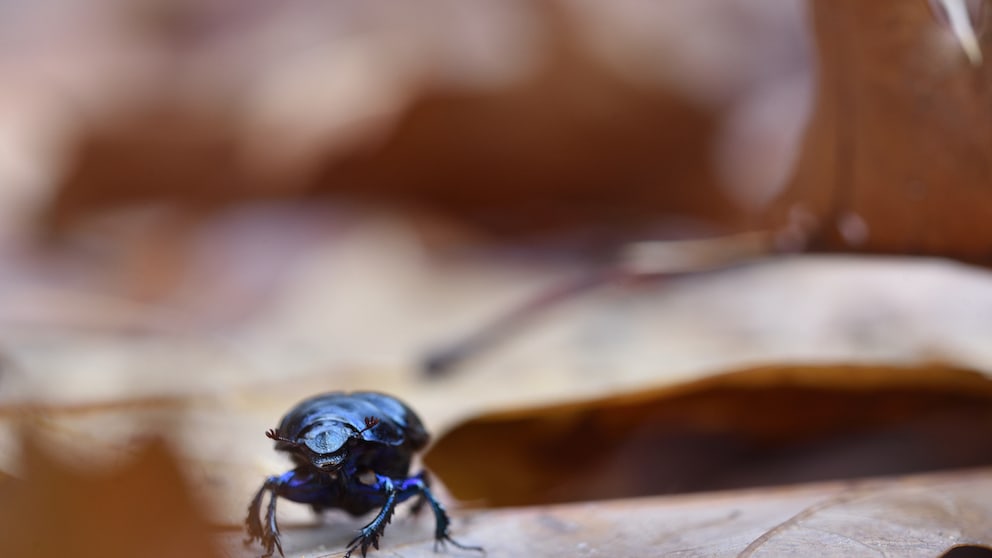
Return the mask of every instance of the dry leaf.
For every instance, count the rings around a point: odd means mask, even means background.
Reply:
[[[455,515],[453,531],[461,540],[486,547],[486,558],[529,556],[617,556],[740,557],[809,556],[866,557],[889,556],[931,558],[958,544],[992,545],[992,471],[952,475],[932,475],[881,481],[836,483],[733,492],[508,509]],[[340,525],[315,526],[293,530],[286,540],[294,546],[289,556],[341,556],[335,549],[348,541],[348,531]],[[383,540],[380,556],[436,557],[421,519],[419,538],[412,532],[418,522],[397,516]],[[229,546],[232,556],[250,556],[231,536]],[[450,549],[444,556],[465,558],[479,554]]]
[[[446,498],[454,518],[453,533],[463,543],[484,545],[488,556],[600,555],[631,556],[670,554],[684,556],[783,555],[824,548],[841,556],[875,555],[875,549],[899,556],[934,556],[958,543],[986,544],[992,504],[992,479],[986,471],[878,481],[847,481],[823,485],[631,500],[619,500],[467,512]],[[580,414],[589,417],[583,427],[602,423],[604,433],[629,431],[629,425],[675,417],[678,426],[709,425],[710,432],[730,432],[784,446],[812,433],[838,427],[852,432],[921,417],[924,412],[962,411],[928,434],[940,440],[927,446],[935,459],[947,458],[949,449],[988,450],[990,381],[975,373],[940,368],[898,369],[879,367],[778,367],[722,376],[663,390],[599,400],[597,409],[581,403],[534,411],[503,412],[489,420],[506,431],[503,438],[485,432],[473,438],[486,460],[500,464],[509,442],[572,443],[569,427]],[[46,532],[62,532],[67,542],[81,535],[50,523],[88,513],[102,524],[126,525],[129,520],[144,523],[146,511],[166,523],[177,519],[168,509],[186,509],[179,517],[193,518],[200,508],[175,488],[178,475],[170,457],[152,448],[124,472],[93,479],[77,472],[40,490],[20,488],[33,478],[65,477],[65,468],[35,451],[26,481],[0,483],[5,502],[29,501],[29,506],[16,508],[24,518],[44,513]],[[264,474],[283,470],[262,432],[281,409],[267,398],[286,396],[272,389],[251,399],[194,400],[191,405],[156,408],[189,415],[186,451],[195,454],[206,496],[230,491],[227,520],[233,531],[224,536],[228,556],[258,556],[258,548],[242,545],[241,521],[249,496]],[[287,556],[338,557],[363,521],[332,512],[316,519],[301,506],[281,507]],[[411,519],[404,506],[386,531],[380,556],[434,556],[430,513]],[[521,469],[489,470],[480,462],[442,450],[450,441],[443,436],[428,461],[441,481],[456,488],[467,471],[477,481],[514,482]],[[699,458],[698,445],[685,444],[636,471],[601,469],[584,480],[610,480],[625,488],[635,485],[630,477],[660,474],[650,468],[662,461],[675,466]],[[586,454],[547,472],[560,475],[583,474],[586,462],[594,464],[595,447],[586,446]],[[847,460],[840,442],[809,452],[817,459]],[[128,494],[142,494],[142,503],[181,500],[170,505],[128,511]],[[146,541],[157,540],[165,526],[132,533]],[[118,405],[110,415],[128,421],[127,412],[148,412]],[[92,499],[112,510],[102,518],[91,512]],[[910,437],[911,459],[929,450]],[[777,481],[797,480],[780,462]],[[617,494],[587,494],[592,485],[570,497],[611,497]],[[911,435],[927,431],[919,422],[903,430]],[[531,423],[522,428],[505,428],[510,422],[529,418]],[[445,556],[463,557],[479,555],[450,548]],[[65,416],[82,424],[89,411]],[[893,449],[889,445],[870,448],[877,455]],[[181,540],[180,531],[193,528],[182,522],[173,540]],[[726,462],[726,473],[733,477],[735,461]],[[120,537],[122,553],[134,541]],[[637,409],[655,408],[656,414],[640,414]],[[643,437],[626,440],[632,444],[646,442]],[[100,556],[121,556],[110,549]]]
[[[424,459],[457,498],[473,506],[514,506],[756,486],[905,473],[992,464],[992,380],[975,372],[938,367],[904,368],[877,366],[781,366],[747,370],[680,385],[569,404],[490,413],[463,423],[441,436]]]
[[[32,558],[80,557],[125,558],[140,556],[151,558],[213,558],[219,556],[206,521],[202,502],[193,496],[176,459],[161,442],[153,443],[137,450],[131,462],[115,471],[86,471],[60,461],[56,448],[41,448],[30,430],[22,433],[22,479],[4,481],[0,486],[4,496],[0,503],[0,556]]]
[[[790,212],[818,219],[812,245],[817,249],[887,253],[934,254],[987,263],[992,252],[992,241],[984,225],[992,218],[992,168],[989,164],[992,140],[983,124],[992,118],[992,106],[988,85],[992,79],[992,65],[973,66],[949,28],[939,26],[927,2],[838,0],[818,0],[811,3],[817,38],[819,78],[817,107],[807,133],[802,157],[791,186],[781,200],[779,217]],[[987,20],[975,22],[979,28],[988,22],[989,10],[980,11]]]

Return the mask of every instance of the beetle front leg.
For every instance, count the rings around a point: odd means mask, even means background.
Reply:
[[[360,548],[362,558],[366,556],[369,546],[379,549],[379,539],[382,535],[386,525],[390,522],[400,495],[396,490],[392,480],[385,477],[377,476],[374,488],[385,493],[386,499],[382,508],[373,520],[361,529],[359,535],[349,542],[344,558],[349,558],[354,551]]]
[[[310,469],[298,468],[277,477],[268,477],[250,504],[246,524],[249,536],[245,543],[249,544],[255,540],[260,540],[266,551],[264,558],[272,556],[277,549],[280,555],[284,556],[276,516],[276,507],[278,498],[285,498],[292,501],[314,505],[329,505],[337,501],[337,491],[333,484],[326,483]],[[271,494],[263,523],[260,516],[262,499],[266,493]]]
[[[274,547],[278,549],[280,556],[285,556],[281,543],[280,534],[276,520],[276,506],[279,493],[273,489],[267,510],[265,523],[266,527],[264,542],[266,547],[266,553],[263,557],[270,557],[273,553]]]
[[[415,496],[419,496],[415,506],[419,506],[425,501],[429,504],[434,512],[436,521],[435,532],[435,546],[450,543],[461,549],[485,552],[481,547],[464,545],[452,539],[449,533],[450,521],[441,503],[434,497],[429,488],[425,472],[415,476],[401,480],[375,475],[374,483],[363,486],[364,492],[370,496],[385,495],[385,501],[383,507],[377,515],[369,524],[362,528],[359,535],[349,543],[345,558],[349,558],[354,550],[360,549],[364,558],[370,545],[378,550],[378,541],[385,527],[389,523],[397,504]]]
[[[248,515],[246,519],[246,525],[248,533],[248,538],[243,543],[249,544],[256,540],[262,539],[263,533],[263,528],[259,516],[261,508],[261,502],[265,494],[270,491],[270,480],[275,477],[269,477],[252,499],[248,509]]]
[[[273,476],[268,477],[251,502],[246,523],[249,537],[244,544],[249,544],[256,540],[260,541],[264,546],[266,550],[264,557],[272,556],[275,550],[279,550],[280,555],[284,555],[279,536],[279,531],[275,516],[277,500],[287,484],[287,477],[291,472],[278,477]],[[270,496],[266,513],[264,527],[260,517],[262,499],[267,492]]]

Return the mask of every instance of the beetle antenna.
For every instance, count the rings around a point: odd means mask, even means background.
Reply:
[[[299,446],[299,443],[297,441],[284,437],[275,429],[270,429],[265,432],[266,437],[277,441],[282,442],[289,444],[293,446]]]
[[[354,433],[351,437],[359,437],[364,433],[378,425],[381,421],[377,417],[369,416],[364,419],[365,428]]]

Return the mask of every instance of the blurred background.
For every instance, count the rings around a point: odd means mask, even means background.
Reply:
[[[216,478],[218,462],[243,465],[231,480],[215,483],[223,521],[235,525],[254,480],[285,466],[261,435],[296,400],[320,390],[368,388],[400,394],[440,432],[477,412],[666,386],[748,366],[802,362],[916,366],[937,363],[992,371],[992,281],[984,266],[992,256],[992,141],[987,13],[982,0],[666,0],[289,1],[225,0],[0,0],[0,405],[6,407],[1,470],[18,473],[15,422],[28,409],[48,409],[49,435],[89,456],[153,424],[163,425],[200,480]],[[149,403],[151,418],[122,421],[113,402],[178,400],[194,408],[175,413]],[[59,407],[94,411],[62,417]]]
[[[812,105],[815,66],[805,3],[752,0],[620,2],[606,8],[595,2],[429,2],[410,7],[380,2],[88,2],[52,1],[3,5],[2,100],[2,324],[7,351],[26,374],[5,379],[6,394],[107,397],[126,384],[128,390],[197,389],[175,375],[188,374],[189,383],[250,382],[278,371],[279,378],[329,367],[415,367],[422,356],[520,305],[532,296],[610,264],[633,242],[711,237],[763,229],[755,221],[785,189],[798,157]],[[492,364],[498,369],[530,369],[553,353],[586,345],[578,337],[598,338],[607,346],[629,337],[620,309],[569,331],[536,327],[515,339],[532,349]],[[233,359],[231,374],[156,370],[146,351],[182,358],[165,341],[197,344],[198,350]],[[582,369],[608,368],[623,349],[603,347],[577,359]],[[70,355],[33,348],[56,339]],[[97,370],[82,373],[77,350],[85,352]],[[661,371],[657,363],[643,364],[647,377]],[[81,380],[50,381],[61,372]],[[137,371],[127,352],[143,363]]]

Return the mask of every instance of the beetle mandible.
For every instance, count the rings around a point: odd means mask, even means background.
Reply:
[[[340,509],[357,517],[378,508],[379,512],[348,545],[345,558],[359,548],[364,558],[370,546],[378,549],[379,539],[394,513],[396,505],[414,496],[418,497],[412,509],[416,512],[428,503],[435,516],[435,547],[448,543],[467,550],[482,551],[481,547],[461,545],[448,534],[450,521],[444,508],[431,492],[426,471],[410,476],[409,471],[412,456],[427,445],[430,437],[418,416],[407,406],[396,398],[377,392],[333,392],[312,397],[300,402],[283,417],[278,428],[265,433],[275,441],[275,449],[289,454],[296,467],[282,475],[268,477],[250,503],[246,524],[249,537],[246,544],[259,540],[266,550],[265,557],[272,556],[275,550],[284,555],[275,514],[278,497],[310,505],[316,513],[326,509]],[[266,491],[271,494],[263,523],[261,516],[261,504]]]

